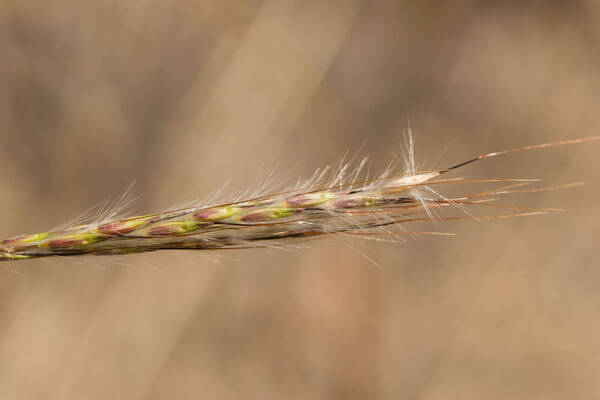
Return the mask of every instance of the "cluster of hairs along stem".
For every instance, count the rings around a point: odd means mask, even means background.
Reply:
[[[115,217],[77,226],[40,233],[16,236],[0,242],[0,262],[54,256],[99,255],[129,254],[171,249],[188,250],[217,250],[279,246],[329,235],[356,235],[369,238],[390,236],[395,237],[405,234],[441,234],[441,232],[414,232],[403,228],[410,223],[440,220],[478,219],[512,217],[544,213],[552,209],[530,209],[493,203],[499,195],[555,189],[559,186],[527,189],[521,187],[534,181],[525,179],[442,179],[447,173],[479,160],[509,153],[600,140],[599,136],[531,146],[485,154],[443,169],[421,172],[416,170],[411,138],[409,144],[403,174],[388,173],[373,179],[358,179],[359,173],[348,175],[343,167],[330,181],[324,179],[324,172],[318,173],[311,179],[287,191],[221,204],[198,205],[175,210],[120,219]],[[448,198],[439,194],[433,187],[453,184],[495,182],[499,186],[492,190],[476,192]],[[450,207],[462,209],[468,206],[504,208],[513,209],[507,214],[475,216],[469,212],[456,216],[439,216],[438,210]]]

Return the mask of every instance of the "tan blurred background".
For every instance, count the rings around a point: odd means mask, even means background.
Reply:
[[[335,162],[349,149],[373,156],[373,169],[383,168],[398,148],[408,120],[418,133],[418,156],[425,168],[440,167],[487,151],[600,133],[600,3],[596,1],[371,1],[17,0],[2,0],[0,8],[0,236],[48,230],[102,200],[120,195],[135,179],[138,212],[158,210],[205,194],[231,180],[232,192],[255,184],[257,178],[273,169],[282,180],[310,174],[314,168]],[[600,277],[597,238],[600,234],[598,143],[515,155],[474,165],[461,172],[466,177],[539,177],[549,184],[586,180],[586,187],[510,198],[517,205],[567,207],[569,213],[494,222],[443,223],[438,229],[458,233],[458,237],[409,239],[404,245],[327,239],[300,251],[239,251],[222,254],[179,253],[139,255],[115,259],[59,259],[3,264],[0,273],[0,399],[507,399],[588,399],[600,397]]]

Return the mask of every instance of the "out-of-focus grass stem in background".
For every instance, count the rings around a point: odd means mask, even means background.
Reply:
[[[99,201],[120,195],[135,179],[138,211],[159,210],[203,195],[231,180],[232,193],[255,183],[258,170],[275,171],[282,179],[304,175],[362,146],[373,160],[372,171],[381,171],[399,145],[408,119],[417,133],[417,157],[424,169],[440,167],[488,151],[599,134],[600,7],[596,1],[246,1],[129,1],[9,0],[0,3],[0,237],[48,230]],[[0,397],[20,399],[161,398],[461,398],[594,398],[600,393],[598,290],[600,283],[596,250],[599,233],[597,144],[518,154],[486,161],[460,172],[467,177],[541,178],[547,185],[586,180],[586,187],[520,196],[518,205],[567,208],[570,212],[537,218],[475,223],[441,224],[459,236],[410,240],[404,245],[341,240],[324,241],[302,251],[240,252],[221,254],[178,253],[133,256],[106,262],[99,259],[35,261],[10,264],[0,279]],[[378,260],[379,270],[359,254]]]

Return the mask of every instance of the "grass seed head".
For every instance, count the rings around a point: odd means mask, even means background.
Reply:
[[[73,226],[58,230],[34,234],[16,236],[0,242],[0,262],[52,256],[70,256],[88,254],[104,255],[127,254],[173,249],[189,249],[198,250],[248,248],[290,244],[303,240],[334,234],[355,235],[377,240],[383,237],[393,237],[410,232],[403,227],[410,223],[502,218],[542,214],[553,210],[538,210],[494,203],[498,196],[564,188],[573,185],[565,185],[542,188],[521,188],[536,180],[510,179],[438,179],[443,175],[477,161],[510,153],[600,140],[600,136],[537,145],[484,154],[443,169],[419,173],[415,165],[414,144],[409,131],[403,173],[394,174],[388,170],[378,178],[366,179],[358,178],[366,162],[361,162],[354,173],[349,173],[349,165],[342,165],[328,182],[324,177],[327,169],[317,171],[310,180],[287,191],[242,199],[232,203],[209,205],[199,205],[152,214],[120,219],[114,212],[103,216],[100,222]],[[445,197],[432,187],[443,185],[496,183],[501,187],[464,193],[450,198]],[[482,208],[511,209],[511,214],[476,215],[464,207]],[[458,210],[462,215],[439,214],[446,210]],[[441,234],[437,232],[421,231],[420,234]],[[126,195],[118,203],[129,203]]]

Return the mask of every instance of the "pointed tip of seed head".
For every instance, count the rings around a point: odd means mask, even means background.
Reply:
[[[406,175],[394,180],[385,186],[388,187],[411,186],[421,184],[437,176],[441,173],[438,171],[434,171],[432,172],[423,173],[412,175]]]

